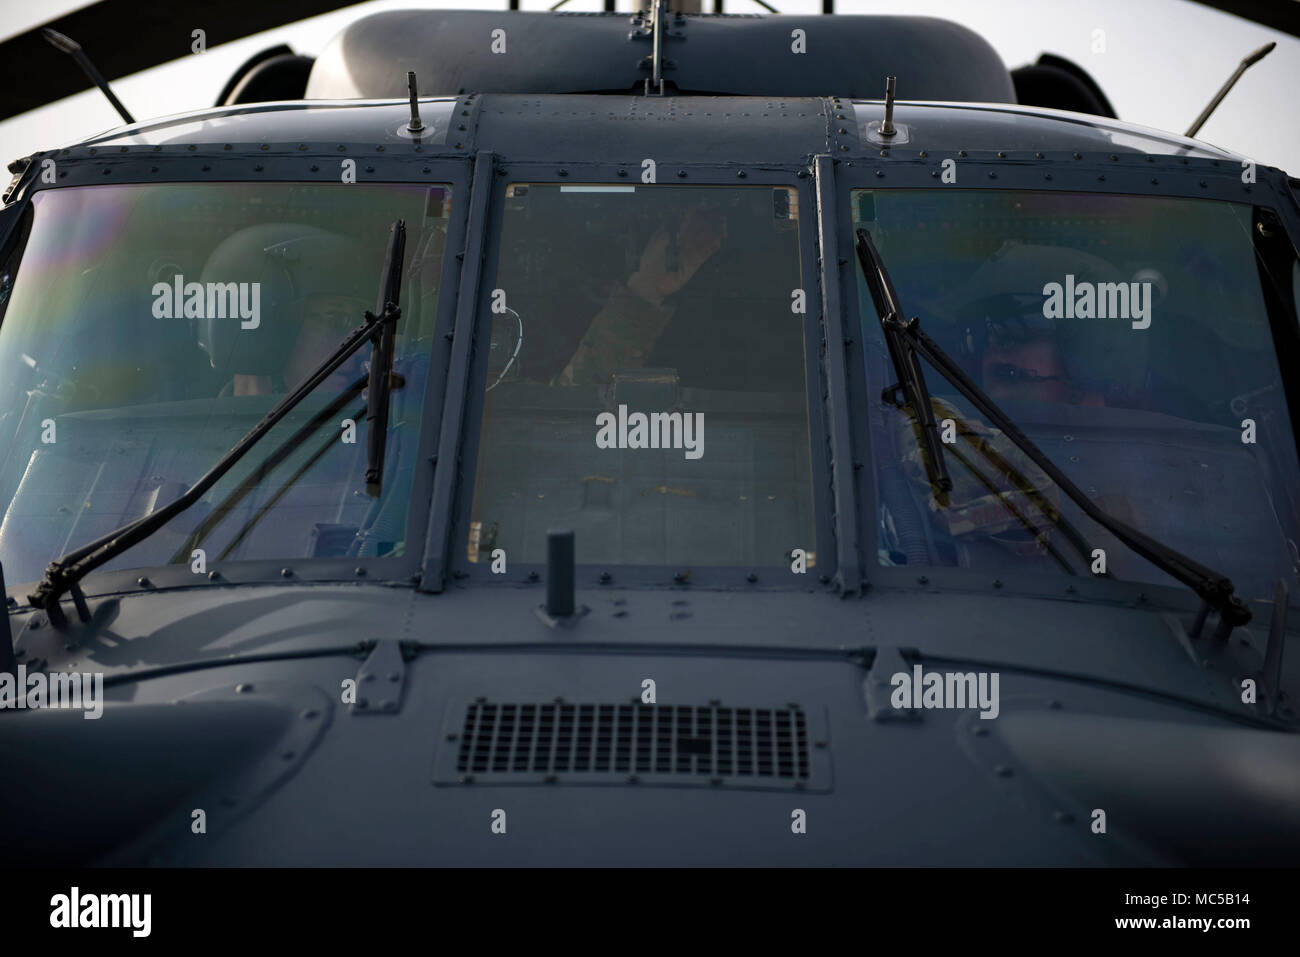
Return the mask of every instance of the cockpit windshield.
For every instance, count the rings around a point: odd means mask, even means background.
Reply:
[[[869,230],[891,272],[903,308],[1082,490],[1109,514],[1232,578],[1242,598],[1270,600],[1279,577],[1294,589],[1300,560],[1300,469],[1265,297],[1265,283],[1273,283],[1288,313],[1281,321],[1296,323],[1290,276],[1270,276],[1256,263],[1253,207],[1217,201],[1047,192],[862,190],[853,192],[853,225]],[[987,422],[942,377],[927,374],[953,491],[932,491],[911,414],[873,397],[872,420],[882,564],[965,567],[993,573],[1041,569],[1164,584],[1173,581],[1086,517],[1008,438]],[[894,374],[866,282],[859,276],[859,305],[872,385],[893,383]]]
[[[694,566],[788,566],[795,548],[815,563],[804,345],[806,302],[801,275],[798,194],[792,187],[603,186],[514,183],[506,188],[498,271],[491,292],[492,331],[468,551],[470,562],[487,562],[498,549],[519,562],[544,561],[547,528],[574,529],[579,563]]]
[[[397,217],[407,220],[410,235],[395,364],[402,386],[394,392],[387,445],[388,479],[378,499],[365,495],[365,349],[305,400],[196,505],[106,567],[141,567],[182,561],[195,567],[226,560],[399,555],[404,549],[411,482],[450,206],[447,186],[248,184],[169,184],[69,188],[36,192],[0,265],[0,554],[8,582],[34,581],[52,559],[175,500],[363,321],[363,311],[375,308],[389,227]]]

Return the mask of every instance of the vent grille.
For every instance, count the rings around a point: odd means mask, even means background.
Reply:
[[[467,706],[456,752],[456,772],[461,776],[524,774],[548,776],[606,774],[697,777],[705,779],[800,784],[811,778],[808,723],[802,708],[746,708],[634,704],[496,704],[477,700]]]

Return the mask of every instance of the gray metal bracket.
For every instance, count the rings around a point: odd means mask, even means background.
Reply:
[[[400,710],[405,685],[406,661],[401,642],[394,639],[378,639],[356,675],[356,699],[348,706],[352,715],[382,714],[397,714]]]
[[[879,722],[900,721],[921,721],[921,713],[912,708],[894,708],[889,700],[892,692],[891,678],[895,673],[911,673],[911,667],[904,659],[899,648],[895,646],[881,646],[877,650],[871,667],[864,680],[864,690],[868,714],[871,720]]]

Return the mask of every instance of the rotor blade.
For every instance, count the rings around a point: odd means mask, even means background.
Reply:
[[[1300,37],[1300,3],[1295,0],[1217,0],[1192,0],[1192,1],[1254,22],[1276,30]]]
[[[208,0],[172,0],[142,4],[131,0],[104,0],[0,42],[0,121],[91,88],[91,82],[42,38],[41,29],[47,26],[80,42],[97,68],[110,81],[192,54],[193,30],[203,29],[205,49],[351,5],[345,0],[228,0],[216,6]],[[201,103],[196,94],[195,110],[207,106],[205,94]]]

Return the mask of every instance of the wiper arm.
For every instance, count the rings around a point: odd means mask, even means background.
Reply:
[[[367,311],[363,322],[301,383],[268,413],[189,489],[173,502],[72,551],[50,563],[42,580],[28,597],[32,606],[44,609],[57,627],[65,622],[59,603],[65,593],[71,593],[80,619],[87,622],[91,615],[78,583],[84,576],[150,536],[195,503],[241,459],[248,451],[305,398],[347,361],[367,340],[373,340],[386,324],[390,327],[401,314],[394,301],[386,299],[378,316]],[[404,252],[404,222],[399,219],[394,223],[384,270],[383,293],[388,293],[391,277],[401,275],[400,264],[395,268],[391,260]]]
[[[897,405],[897,396],[901,391],[904,405],[910,407],[917,420],[921,447],[929,481],[940,492],[950,491],[953,487],[942,452],[940,436],[923,374],[907,331],[917,323],[914,318],[910,324],[904,321],[896,293],[883,263],[865,230],[859,229],[857,249],[858,258],[882,327],[891,360],[898,382],[882,391],[882,400]]]
[[[883,290],[893,291],[885,265],[865,229],[856,230],[859,262],[886,327],[896,329],[896,338],[909,355],[920,354],[982,414],[992,422],[1072,500],[1094,521],[1151,563],[1190,588],[1202,599],[1203,605],[1193,630],[1193,637],[1197,637],[1210,607],[1221,614],[1216,639],[1225,639],[1233,628],[1248,623],[1253,616],[1247,605],[1236,596],[1230,579],[1111,516],[1083,492],[1046,456],[940,346],[921,330],[917,318],[905,323],[901,321],[896,296],[892,296],[889,315],[884,312],[873,283],[881,284]]]
[[[406,238],[405,221],[397,220],[392,227],[385,263],[385,272],[376,307],[381,316],[382,324],[377,334],[370,364],[367,409],[367,463],[365,478],[368,494],[377,498],[381,491],[392,389],[405,383],[396,382],[393,370],[395,326],[400,313],[398,309]]]

